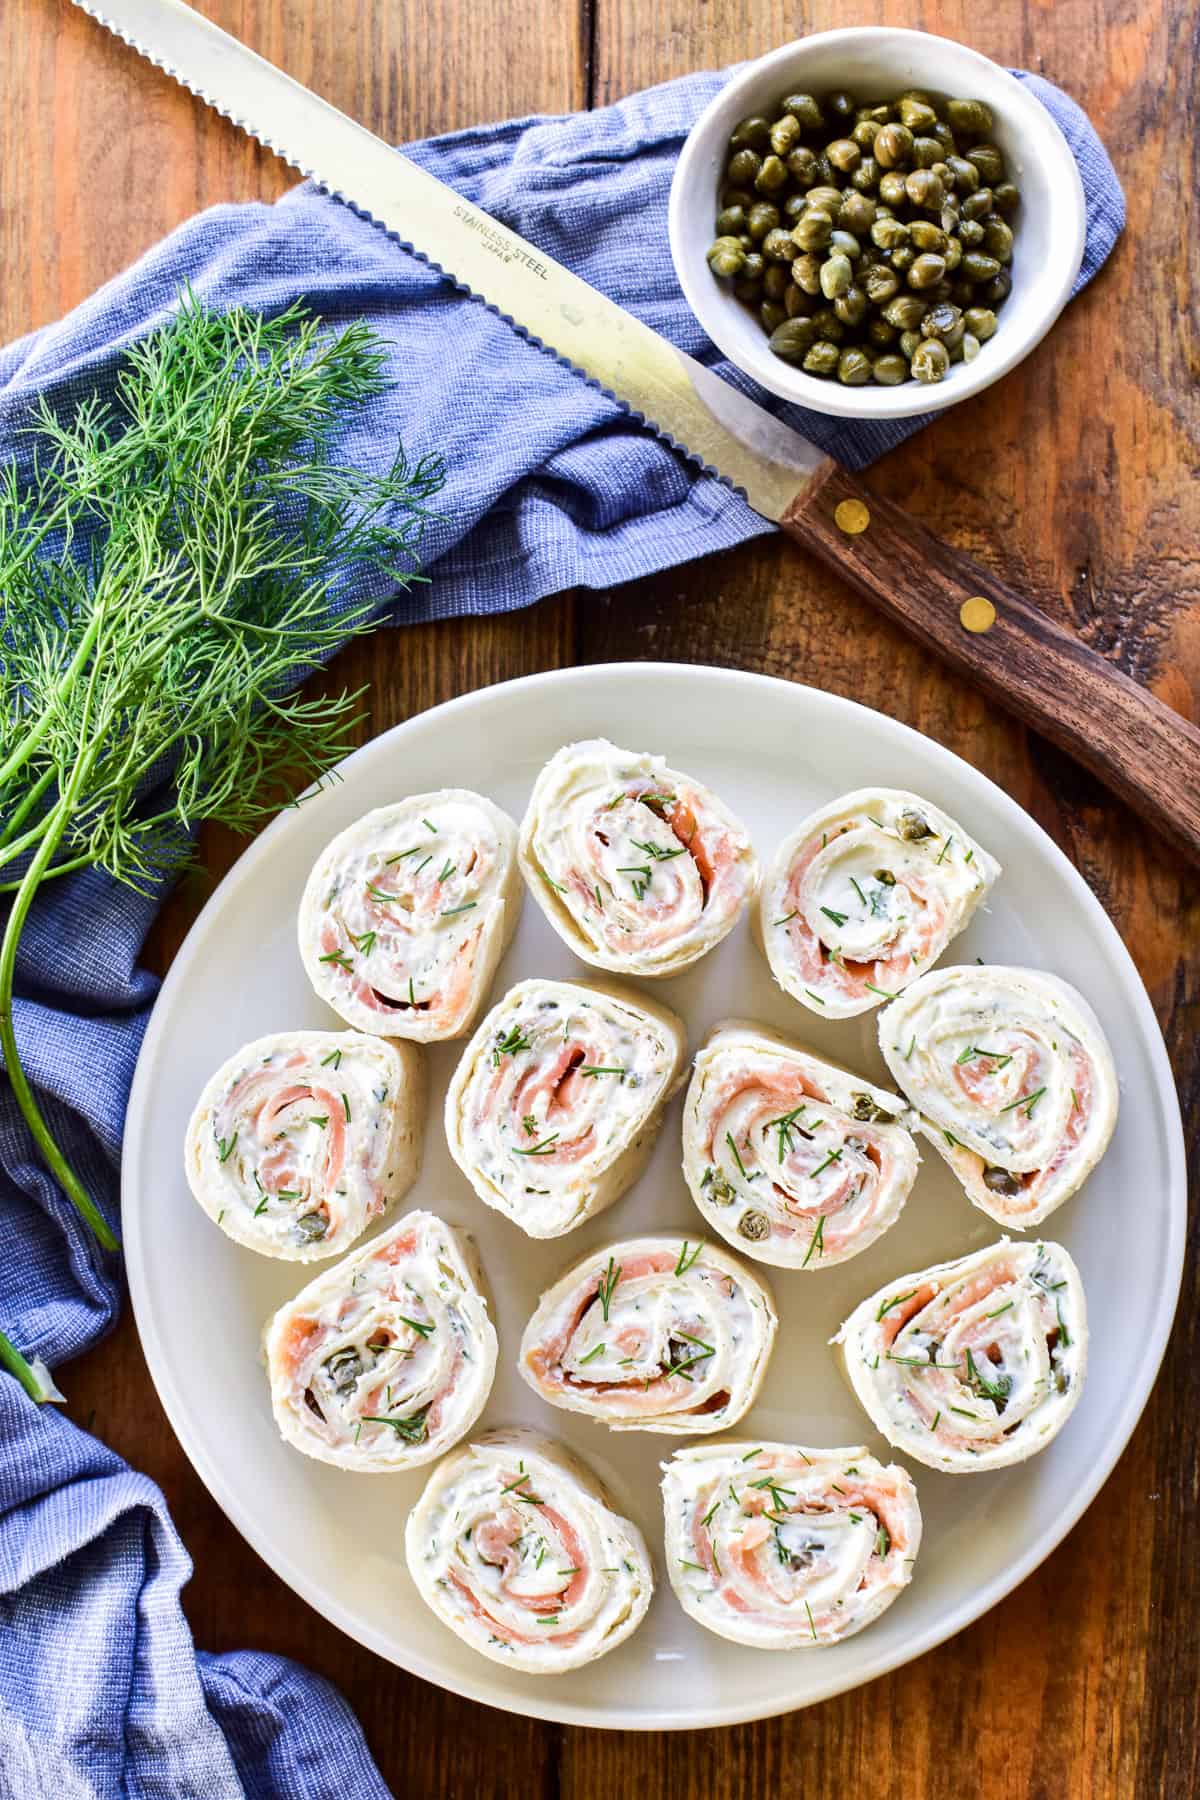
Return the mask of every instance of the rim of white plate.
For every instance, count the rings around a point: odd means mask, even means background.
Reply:
[[[530,1693],[522,1709],[550,1722],[609,1729],[672,1730],[708,1729],[782,1715],[848,1692],[916,1659],[978,1619],[1025,1580],[1066,1537],[1103,1486],[1126,1447],[1148,1400],[1170,1336],[1181,1282],[1187,1222],[1186,1150],[1174,1079],[1158,1022],[1141,978],[1116,928],[1078,870],[1031,815],[989,778],[935,740],[886,714],[825,690],[753,672],[677,662],[620,662],[546,671],[473,690],[391,727],[343,760],[340,770],[382,754],[409,730],[485,703],[489,696],[619,681],[652,682],[682,676],[702,684],[769,687],[869,718],[886,732],[917,740],[986,785],[999,808],[1044,839],[1098,935],[1128,970],[1136,1009],[1143,1015],[1147,1049],[1158,1080],[1171,1097],[1169,1139],[1169,1238],[1164,1248],[1169,1273],[1144,1342],[1144,1350],[1108,1440],[1108,1449],[1095,1463],[1048,1534],[982,1588],[975,1589],[903,1650],[871,1658],[848,1679],[837,1672],[799,1699],[708,1710],[703,1721],[668,1712],[653,1718],[607,1718],[555,1699],[543,1687]],[[325,1619],[390,1663],[451,1692],[502,1711],[517,1710],[497,1699],[481,1670],[480,1679],[449,1679],[416,1655],[402,1662],[382,1637],[348,1612],[301,1564],[266,1540],[243,1506],[236,1487],[208,1457],[190,1428],[156,1324],[144,1262],[139,1207],[125,1204],[140,1181],[136,1149],[123,1157],[121,1193],[125,1259],[133,1311],[147,1366],[170,1424],[197,1473],[226,1516],[267,1565]],[[239,858],[194,921],[160,989],[135,1071],[126,1118],[125,1142],[136,1146],[144,1139],[147,1073],[159,1051],[175,987],[183,983],[210,912],[225,904],[271,852],[275,836],[297,827],[298,814],[290,809],[272,822]]]

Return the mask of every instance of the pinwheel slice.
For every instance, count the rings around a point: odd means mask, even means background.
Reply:
[[[815,1270],[842,1262],[864,1250],[896,1221],[911,1188],[921,1159],[905,1123],[913,1120],[903,1100],[753,1024],[734,1020],[717,1026],[697,1056],[683,1114],[684,1172],[691,1194],[707,1222],[730,1242],[758,1260],[780,1267]]]
[[[714,794],[695,779],[667,767],[662,757],[622,750],[602,738],[563,747],[540,772],[521,828],[520,860],[529,888],[560,937],[582,960],[604,970],[650,977],[673,975],[689,967],[727,935],[758,887],[758,864],[746,830]]]
[[[323,1259],[346,1251],[370,1223],[406,1194],[419,1170],[425,1082],[419,1050],[349,1031],[274,1033],[247,1045],[218,1069],[204,1088],[190,1120],[185,1145],[186,1172],[193,1195],[211,1218],[236,1242],[267,1255],[301,1262]]]
[[[487,798],[464,789],[444,789],[372,811],[335,837],[318,859],[306,884],[299,911],[299,945],[304,967],[317,994],[350,1025],[366,1032],[424,1042],[462,1036],[471,1026],[518,921],[522,897],[514,822]]]
[[[764,881],[755,927],[775,979],[788,994],[822,1017],[842,1018],[864,1013],[892,998],[934,962],[965,926],[1001,872],[999,864],[948,815],[912,792],[880,788],[858,790],[813,813],[779,848]]]
[[[926,974],[880,1016],[880,1046],[893,1076],[921,1116],[920,1128],[952,1168],[973,1204],[1001,1224],[1016,1229],[1034,1228],[1077,1190],[1105,1152],[1115,1127],[1119,1088],[1110,1048],[1092,1009],[1075,989],[1059,978],[1023,968],[966,965]]]
[[[497,1344],[473,1239],[428,1212],[414,1211],[313,1281],[273,1316],[264,1332],[264,1347],[274,1415],[283,1439],[312,1458],[359,1472],[396,1472],[434,1460],[472,1429],[487,1402],[495,1371]]]
[[[512,1428],[489,1431],[447,1459],[432,1475],[406,1526],[408,1568],[422,1598],[443,1623],[478,1653],[526,1673],[552,1675],[584,1666],[613,1650],[638,1628],[653,1596],[653,1572],[646,1544],[636,1526],[620,1514],[592,1471],[561,1446],[530,1431]]]
[[[1084,1294],[1077,1267],[1061,1245],[1003,1240],[976,1253],[894,1280],[856,1308],[834,1337],[848,1381],[876,1427],[894,1447],[931,1467],[955,1474],[992,1470],[1021,1462],[1044,1448],[1060,1430],[1078,1402],[1086,1373],[1088,1335]]]
[[[538,1239],[561,1235],[614,1202],[638,1177],[654,1144],[665,1102],[679,1084],[687,1040],[683,1024],[671,1011],[631,992],[534,978],[516,985],[486,1017],[462,1057],[447,1094],[445,1120],[450,1152],[480,1198]]]
[[[586,1415],[619,1430],[647,1430],[684,1435],[718,1432],[733,1425],[751,1407],[765,1373],[778,1322],[770,1291],[741,1263],[722,1249],[676,1236],[656,1236],[615,1243],[582,1258],[541,1298],[522,1338],[518,1368],[525,1381],[548,1403]]]
[[[688,1616],[720,1636],[755,1648],[787,1650],[822,1647],[855,1635],[885,1611],[909,1582],[921,1541],[922,1521],[915,1486],[905,1470],[880,1464],[863,1446],[831,1449],[724,1441],[680,1450],[664,1466],[663,1492],[668,1573],[674,1591]]]

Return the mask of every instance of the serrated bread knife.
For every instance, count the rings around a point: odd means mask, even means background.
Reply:
[[[84,11],[284,160],[362,212],[470,294],[490,304],[541,346],[593,380],[688,457],[739,489],[749,503],[950,664],[1083,763],[1190,856],[1200,862],[1200,731],[984,570],[955,552],[750,400],[599,292],[179,0],[74,0]]]

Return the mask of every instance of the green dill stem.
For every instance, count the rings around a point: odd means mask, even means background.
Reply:
[[[15,831],[37,804],[54,780],[55,771],[51,765],[43,774],[34,785],[29,788],[21,802],[15,807],[9,819],[0,832],[0,845],[7,844]]]
[[[0,790],[5,787],[36,750],[52,724],[54,717],[54,707],[47,706],[36,723],[0,766]],[[102,622],[102,608],[97,608],[89,620],[74,657],[58,684],[57,697],[58,701],[64,700],[91,656]]]
[[[40,1404],[47,1398],[42,1385],[31,1365],[4,1334],[0,1331],[0,1364],[12,1374],[32,1399]]]
[[[93,859],[90,855],[82,854],[74,858],[47,868],[41,878],[45,882],[92,865]],[[0,883],[0,894],[17,892],[22,882],[19,877]]]
[[[38,1106],[20,1059],[13,1022],[13,989],[18,943],[31,905],[69,819],[76,795],[87,776],[90,757],[81,754],[59,801],[46,823],[43,840],[18,888],[0,944],[0,1046],[11,1085],[23,1115],[47,1165],[103,1247],[114,1251],[119,1242],[57,1145]]]

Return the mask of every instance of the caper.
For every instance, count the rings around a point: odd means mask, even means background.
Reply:
[[[877,1122],[890,1120],[893,1115],[886,1109],[879,1106],[868,1093],[858,1092],[853,1095],[850,1110],[850,1117],[859,1122]]]
[[[1016,211],[1020,202],[1020,196],[1018,188],[1010,181],[1002,181],[997,184],[993,191],[993,203],[998,212],[1007,215]]]
[[[882,250],[891,250],[908,241],[909,235],[908,227],[901,221],[892,217],[877,217],[871,228],[870,235],[873,243]]]
[[[955,140],[953,132],[946,122],[939,119],[934,125],[929,128],[929,134],[939,140],[946,151],[953,151],[955,147]]]
[[[904,202],[906,198],[905,176],[899,169],[889,169],[881,178],[879,184],[879,199],[889,206],[893,207]]]
[[[788,363],[800,364],[815,341],[815,329],[810,319],[792,318],[777,327],[770,337],[769,346],[773,353]]]
[[[861,348],[847,347],[840,355],[837,368],[837,379],[842,385],[855,386],[865,385],[871,378],[872,368],[871,360]]]
[[[888,124],[882,128],[876,137],[871,153],[884,171],[888,171],[908,162],[911,158],[913,149],[913,134],[904,124]]]
[[[978,356],[981,346],[979,340],[964,330],[960,346],[962,358],[967,363],[971,362]]]
[[[825,102],[825,110],[827,115],[838,121],[852,122],[855,116],[856,104],[849,92],[839,91],[828,96]]]
[[[814,296],[821,292],[820,278],[821,260],[816,254],[807,253],[798,256],[791,267],[792,280],[806,293]]]
[[[769,136],[770,148],[777,157],[786,158],[790,151],[794,148],[801,136],[802,128],[795,116],[785,112],[771,127]]]
[[[901,332],[898,343],[899,352],[904,356],[907,362],[911,363],[912,357],[923,341],[918,330],[910,329]]]
[[[993,185],[1003,180],[1005,175],[1005,164],[1003,154],[995,144],[984,143],[975,146],[966,153],[967,159],[976,166],[984,183]]]
[[[825,153],[833,167],[848,175],[858,167],[862,159],[862,148],[851,138],[841,138],[833,141],[826,146]]]
[[[748,148],[739,148],[731,158],[727,167],[727,178],[730,183],[740,186],[752,186],[762,166],[763,158],[755,151]]]
[[[351,1345],[346,1345],[332,1353],[321,1365],[328,1375],[336,1395],[344,1396],[352,1392],[359,1378],[366,1370],[361,1354]]]
[[[885,868],[874,870],[873,877],[881,886],[891,887],[896,885],[896,878],[893,872]]]
[[[754,185],[760,193],[774,193],[784,186],[788,178],[786,166],[778,156],[771,154],[764,159],[756,175]]]
[[[942,301],[930,308],[921,323],[920,329],[923,337],[938,339],[951,349],[960,342],[965,330],[962,311],[950,302]]]
[[[924,96],[905,96],[900,102],[898,109],[901,121],[913,133],[926,132],[937,123],[937,114],[933,107]]]
[[[788,155],[786,161],[787,170],[792,180],[801,188],[811,187],[817,178],[817,159],[815,153],[808,147],[801,145],[793,149]]]
[[[950,356],[945,346],[935,339],[923,340],[911,361],[911,372],[916,379],[928,384],[940,382],[948,372],[950,364]]]
[[[752,239],[756,241],[764,239],[768,233],[779,228],[781,217],[778,207],[768,202],[758,201],[750,210],[746,218],[745,228]]]
[[[831,235],[829,248],[831,253],[837,252],[855,261],[861,258],[862,250],[858,240],[853,234],[836,226]]]
[[[895,328],[880,316],[868,320],[865,329],[865,336],[872,346],[881,349],[890,348],[895,342],[898,335]]]
[[[736,298],[744,303],[757,305],[761,301],[762,287],[761,277],[740,278],[734,282],[733,291]]]
[[[765,272],[765,264],[762,255],[757,251],[749,251],[745,253],[742,268],[742,279],[758,282],[762,280]]]
[[[994,210],[994,198],[991,188],[978,188],[961,202],[961,212],[964,219],[975,221],[985,219]]]
[[[784,297],[783,305],[789,318],[806,317],[813,310],[811,300],[798,285],[789,281]]]
[[[901,812],[897,829],[902,841],[916,842],[935,835],[926,817],[915,808],[904,808]]]
[[[909,200],[914,205],[932,210],[941,206],[945,191],[941,179],[932,170],[915,169],[906,176],[906,189]]]
[[[780,303],[766,300],[760,305],[759,312],[760,321],[765,331],[770,334],[787,321],[786,309]]]
[[[852,285],[834,299],[834,310],[837,317],[845,324],[852,326],[860,324],[866,313],[868,304],[866,295],[862,288]]]
[[[835,253],[824,262],[821,269],[820,282],[822,292],[827,299],[832,300],[849,289],[853,279],[852,265],[848,257],[840,253]]]
[[[787,96],[781,103],[781,111],[792,114],[806,131],[820,128],[824,122],[824,115],[820,106],[813,95],[800,93]]]
[[[840,209],[842,202],[842,191],[835,186],[821,183],[809,190],[807,197],[808,205],[828,212],[832,219]]]
[[[845,328],[831,307],[825,306],[817,310],[812,316],[818,338],[840,345],[845,337]]]
[[[787,222],[789,228],[795,225],[806,209],[807,203],[806,195],[802,193],[796,193],[788,196],[784,201],[782,209],[783,217]]]
[[[917,257],[907,272],[907,280],[910,287],[919,290],[929,288],[941,281],[945,272],[945,261],[940,255],[930,254],[923,254]]]
[[[829,241],[833,228],[831,215],[820,208],[810,207],[797,223],[792,232],[794,242],[801,250],[814,250],[823,248]]]
[[[747,216],[745,210],[740,205],[723,208],[716,218],[716,230],[718,238],[728,236],[738,237],[747,228]]]
[[[707,252],[707,261],[714,274],[723,279],[729,279],[741,273],[746,259],[746,254],[735,237],[725,236],[716,239]]]
[[[295,1232],[302,1242],[314,1242],[323,1238],[328,1230],[328,1220],[321,1212],[310,1212],[299,1217],[295,1224]]]
[[[732,148],[739,149],[748,148],[755,151],[764,151],[769,144],[771,129],[770,122],[762,115],[752,115],[742,120],[731,134],[729,142]]]
[[[914,246],[920,251],[944,255],[949,240],[946,233],[938,226],[927,220],[918,219],[909,224],[910,239]]]
[[[1021,1184],[1019,1178],[1006,1169],[992,1164],[984,1168],[982,1178],[985,1186],[991,1191],[998,1194],[1011,1197],[1021,1193]]]
[[[740,206],[746,214],[755,202],[755,197],[751,191],[741,187],[727,186],[722,190],[721,199],[721,205],[725,207]]]
[[[924,317],[926,308],[925,303],[914,294],[900,294],[883,307],[883,316],[886,321],[901,331],[916,330]]]
[[[863,287],[868,298],[874,305],[883,305],[897,293],[900,285],[899,276],[890,268],[885,265],[877,265],[868,269],[863,279]]]
[[[1013,242],[1013,231],[1002,219],[993,214],[983,222],[983,244],[987,253],[1002,265],[1011,261]]]
[[[994,309],[1003,304],[1011,290],[1012,279],[1007,269],[1002,268],[993,280],[982,285],[977,291],[979,298]]]
[[[865,194],[872,194],[878,186],[880,175],[880,166],[873,155],[865,156],[851,177],[851,183],[855,189]]]
[[[965,329],[981,343],[991,338],[997,329],[997,321],[995,313],[991,309],[973,306],[967,309],[964,315]]]
[[[812,346],[804,358],[802,366],[805,371],[816,376],[829,377],[835,373],[838,364],[840,353],[836,344],[826,341],[816,341]]]
[[[863,151],[871,151],[877,134],[882,127],[881,122],[866,118],[860,118],[850,135],[853,142]]]
[[[748,1208],[740,1217],[737,1228],[739,1235],[750,1241],[761,1241],[770,1235],[771,1228],[769,1218],[761,1212]]]
[[[993,125],[993,117],[988,105],[976,99],[952,99],[946,103],[946,115],[948,123],[954,131],[977,136],[990,131]]]
[[[935,137],[919,136],[914,139],[912,162],[916,168],[932,168],[936,166],[941,174],[943,147]]]
[[[958,234],[958,240],[964,251],[982,244],[984,235],[984,227],[978,220],[967,218],[960,223]]]
[[[917,253],[911,244],[906,243],[898,246],[889,253],[889,260],[894,270],[901,273],[907,273],[916,259]]]
[[[977,250],[972,249],[964,254],[961,266],[963,276],[968,282],[977,283],[990,281],[999,274],[1001,265],[995,258]]]
[[[980,173],[976,166],[965,157],[952,153],[945,159],[955,190],[961,194],[969,194],[977,190],[980,184]]]
[[[876,204],[870,197],[851,189],[844,196],[836,218],[837,228],[862,236],[867,233],[876,215]]]
[[[876,358],[872,368],[872,376],[875,382],[886,386],[899,385],[909,378],[909,366],[903,356],[896,354],[885,354]]]
[[[762,243],[762,254],[767,261],[773,263],[791,262],[799,255],[799,250],[791,232],[781,229],[773,229],[767,233]]]
[[[790,275],[790,269],[785,262],[773,262],[765,269],[763,280],[763,293],[767,300],[783,303],[787,293],[793,286]]]

